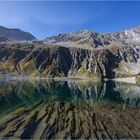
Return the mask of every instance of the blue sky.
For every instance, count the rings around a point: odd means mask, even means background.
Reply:
[[[120,31],[140,24],[140,1],[130,2],[132,1],[111,1],[106,1],[108,2],[102,1],[98,2],[94,1],[76,1],[78,2],[70,1],[54,1],[50,2],[46,1],[38,2],[40,1],[29,1],[31,2],[26,1],[20,2],[22,1],[16,2],[4,2],[0,1],[0,25],[12,28],[19,28],[23,30],[28,31],[38,38],[43,40],[45,37],[61,33],[66,33],[76,31],[82,29],[88,29],[93,31],[102,32],[107,32]]]

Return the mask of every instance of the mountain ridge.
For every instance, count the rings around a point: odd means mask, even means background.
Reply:
[[[106,79],[111,79],[121,77],[128,77],[135,76],[140,74],[140,53],[139,32],[139,28],[132,28],[134,29],[127,30],[127,34],[125,31],[113,33],[108,33],[104,34],[92,32],[86,30],[72,33],[68,34],[60,34],[57,36],[50,37],[43,41],[38,43],[33,42],[27,43],[29,42],[23,43],[8,43],[0,44],[0,71],[3,73],[11,73],[20,76],[24,76],[46,78],[66,77],[73,78],[82,78],[103,79],[108,78]]]
[[[94,45],[93,46],[94,42],[100,46],[104,46],[109,44],[113,42],[121,42],[125,40],[125,39],[127,40],[131,40],[135,38],[138,41],[140,38],[140,25],[135,27],[134,27],[127,30],[122,31],[118,32],[112,32],[102,33],[94,32],[87,30],[81,30],[74,32],[73,32],[66,34],[62,34],[56,35],[49,37],[48,36],[45,40],[44,38],[44,42],[48,43],[52,43],[58,45],[62,45],[67,46],[67,42],[68,44],[71,39],[73,41],[70,43],[75,42],[76,44],[73,45],[79,45],[79,41],[78,44],[77,43],[75,40],[76,40],[75,37],[77,38],[78,36],[83,34],[82,38],[83,36],[84,38],[84,34],[85,36],[84,40],[89,39],[90,42],[91,40],[91,47],[96,47],[98,46]],[[79,36],[79,40],[81,39]],[[128,42],[124,42],[122,43],[126,43]],[[135,37],[139,36],[138,37],[138,38]],[[83,44],[83,41],[82,42]]]
[[[35,40],[36,38],[31,34],[20,29],[16,28],[7,28],[3,26],[0,26],[0,37],[3,37],[8,39],[6,40],[15,41],[26,41]]]

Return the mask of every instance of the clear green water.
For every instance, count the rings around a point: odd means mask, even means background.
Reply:
[[[84,80],[66,81],[45,80],[42,80],[38,81],[1,81],[0,86],[0,116],[4,115],[9,112],[13,111],[22,106],[32,106],[42,101],[46,103],[46,104],[52,102],[57,101],[70,102],[79,104],[81,103],[82,104],[87,101],[92,100],[96,102],[105,102],[119,104],[128,104],[132,105],[139,106],[140,102],[140,87],[137,85],[123,83],[119,83],[111,82],[111,81],[103,83],[91,81]]]
[[[87,138],[92,139],[114,139],[131,138],[139,139],[140,137],[140,86],[134,84],[118,83],[113,82],[109,81],[104,83],[92,81],[84,80],[71,80],[67,81],[45,80],[31,80],[29,81],[25,80],[21,81],[17,80],[8,80],[0,82],[0,139],[58,139],[83,139]]]

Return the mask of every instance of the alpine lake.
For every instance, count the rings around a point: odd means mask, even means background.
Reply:
[[[118,82],[109,81],[105,82],[97,82],[90,80],[23,80],[1,80],[0,83],[0,139],[140,139],[140,86],[135,84],[131,84]]]

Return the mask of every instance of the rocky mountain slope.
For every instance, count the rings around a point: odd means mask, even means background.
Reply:
[[[0,67],[1,73],[6,73],[6,75],[10,73],[17,75],[27,76],[50,77],[52,78],[57,77],[64,77],[85,78],[102,79],[106,78],[110,79],[118,77],[126,77],[139,75],[140,71],[140,42],[139,44],[140,38],[140,26],[125,31],[113,33],[97,33],[84,30],[68,34],[60,34],[57,36],[50,37],[45,39],[43,43],[4,43],[0,44]]]
[[[121,43],[123,44],[127,44],[131,42],[138,43],[140,42],[140,26],[136,26],[138,27],[131,28],[131,29],[120,32],[106,33],[101,33],[93,32],[86,30],[82,30],[75,32],[67,34],[60,34],[56,36],[49,37],[44,40],[44,42],[52,44],[65,46],[68,47],[74,47],[89,48],[87,49],[91,48],[91,49],[99,47],[103,47],[112,43],[113,42]]]
[[[0,42],[4,42],[8,40],[15,41],[26,41],[35,40],[36,38],[31,34],[27,32],[25,32],[19,29],[12,29],[1,26],[0,26]],[[1,38],[2,38],[6,38],[3,40]]]

